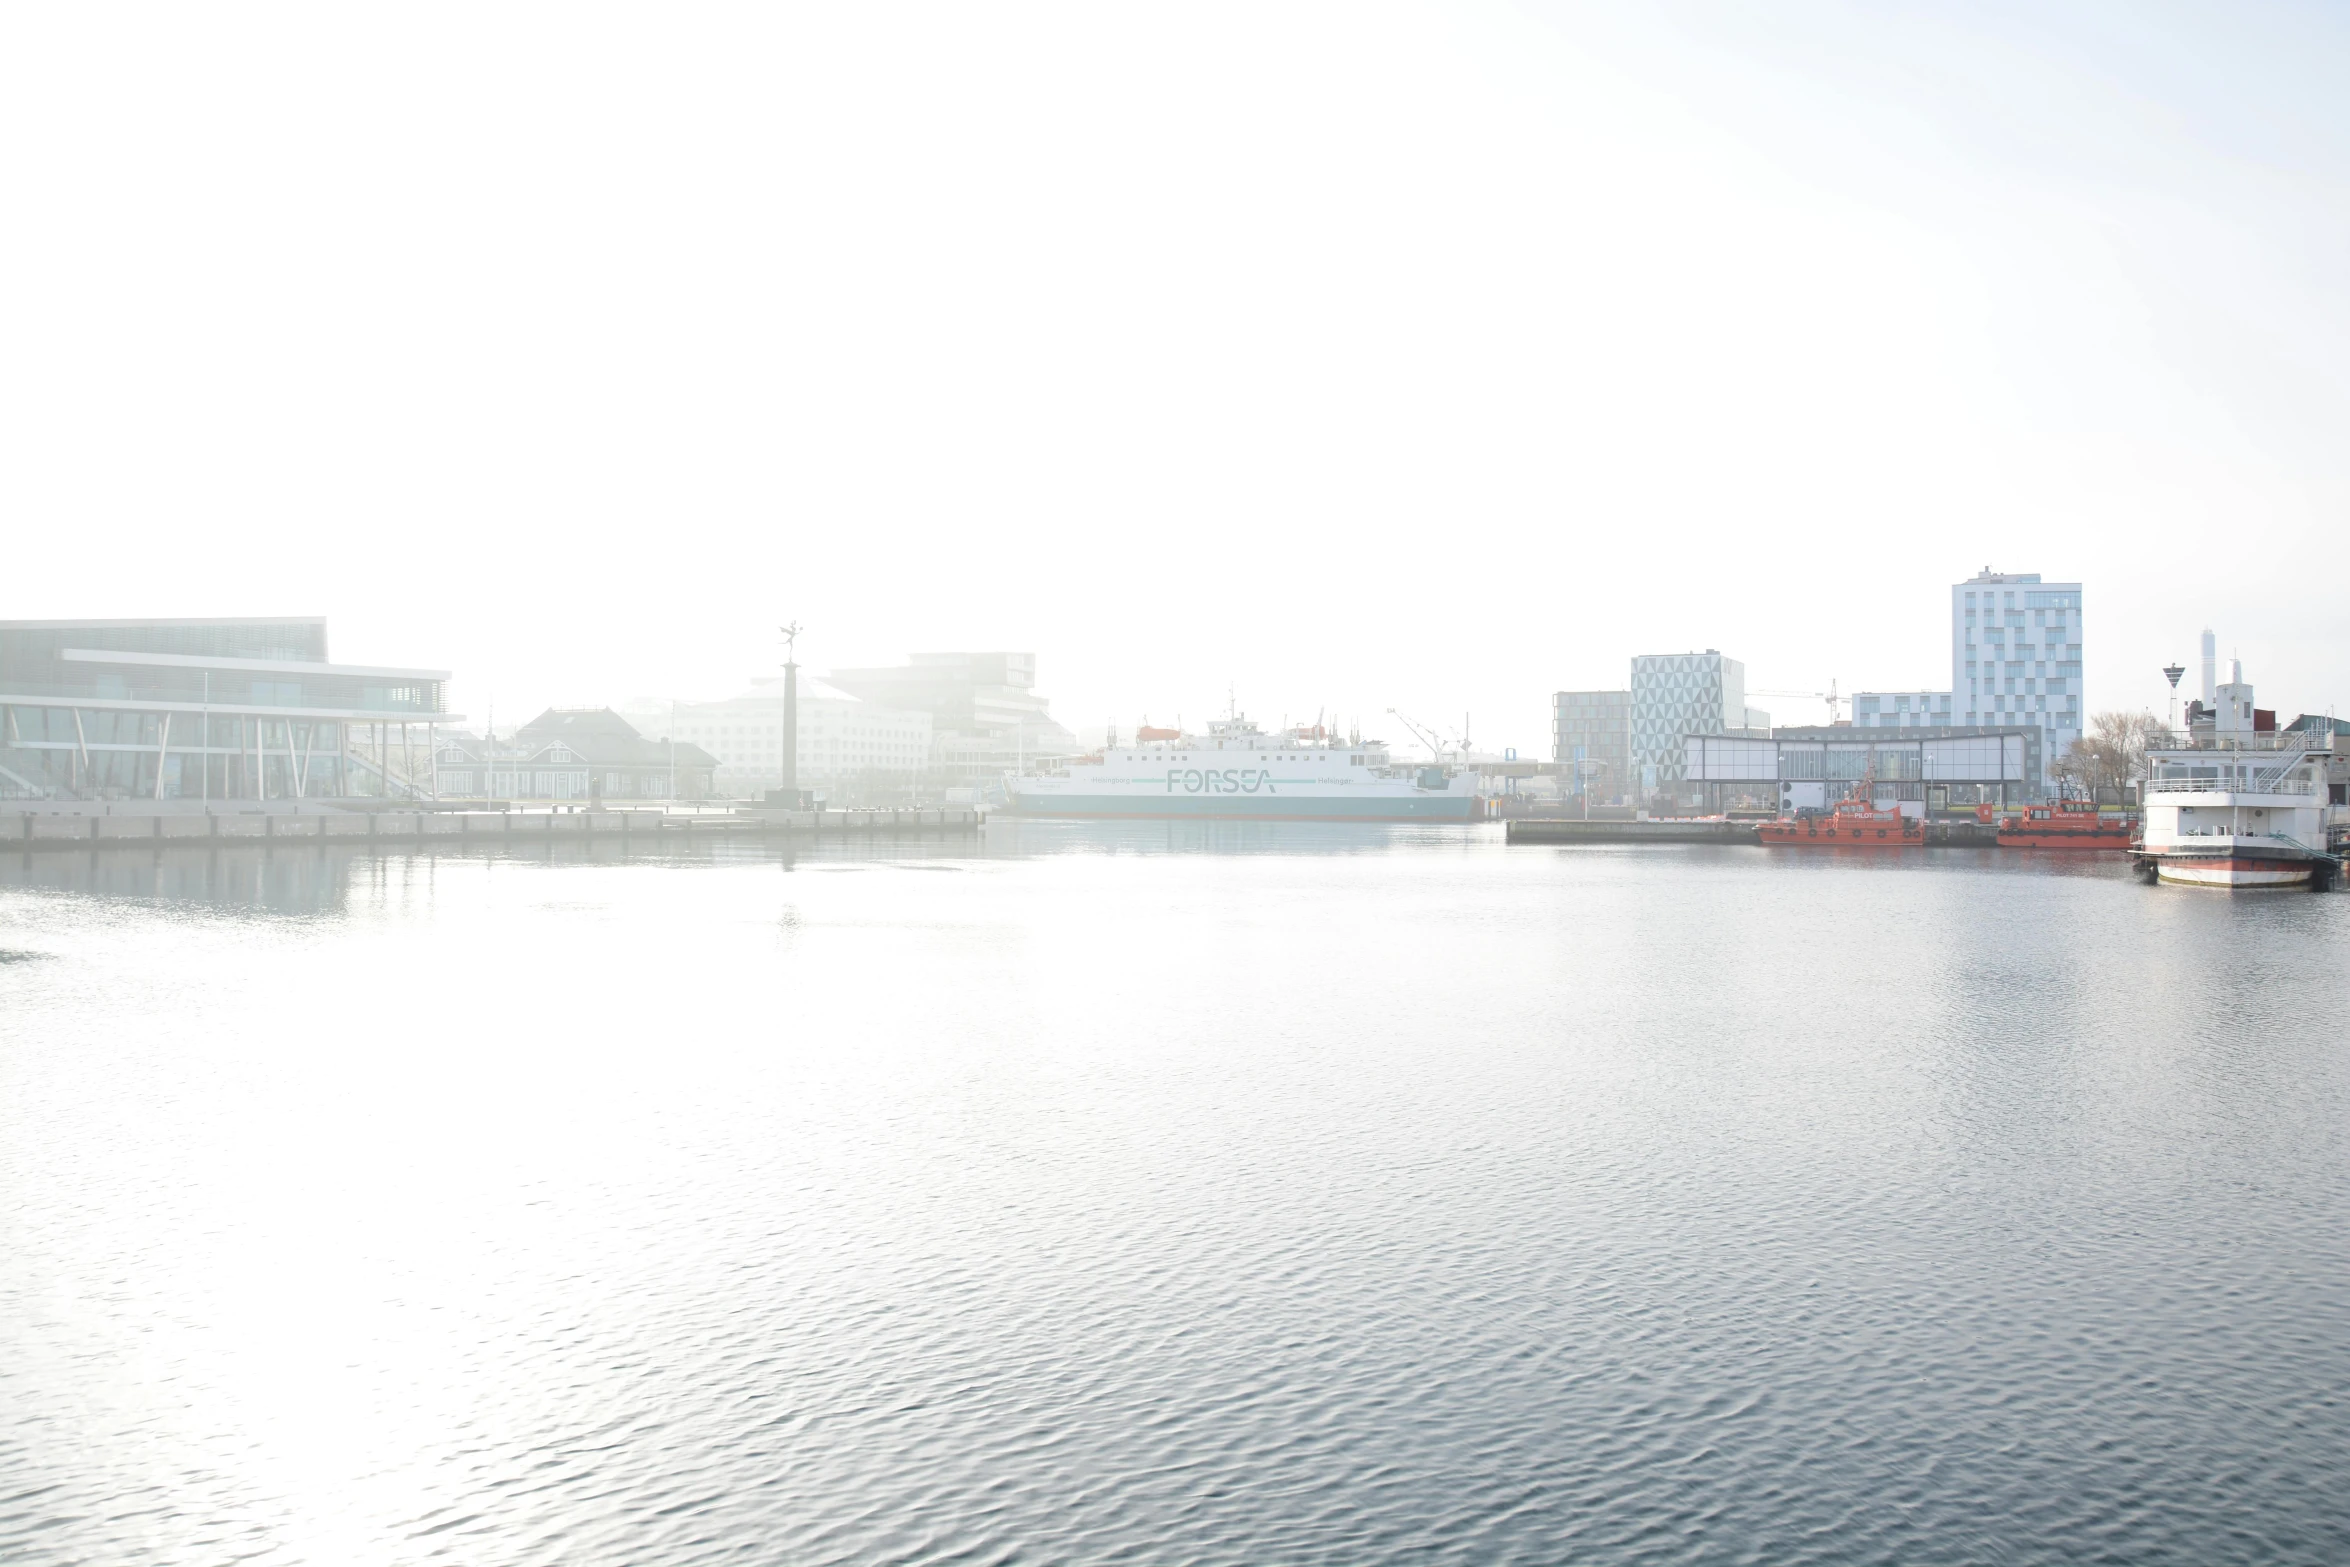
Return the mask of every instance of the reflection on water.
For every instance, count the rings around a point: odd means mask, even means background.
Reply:
[[[1405,847],[1468,849],[1492,837],[1443,827],[1236,821],[1093,823],[1001,819],[981,834],[860,836],[843,840],[724,838],[649,846],[613,839],[432,846],[409,852],[388,852],[340,841],[21,851],[0,854],[0,888],[33,889],[113,898],[205,904],[292,915],[341,913],[354,891],[365,897],[410,885],[442,861],[554,866],[665,865],[816,867],[910,865],[943,870],[942,858],[989,860],[1045,854],[1197,853],[1282,855],[1386,852]]]
[[[906,837],[820,845],[771,840],[714,841],[665,847],[658,852],[617,840],[560,841],[517,845],[448,845],[407,852],[385,852],[341,842],[209,845],[144,849],[49,849],[0,855],[0,888],[70,893],[105,898],[211,905],[285,915],[335,914],[346,911],[355,897],[364,903],[399,892],[429,891],[439,864],[504,864],[518,866],[717,865],[882,864],[935,859],[943,851],[987,855],[984,840]]]
[[[315,845],[0,856],[0,977],[0,1556],[16,1562],[1850,1562],[2335,1560],[2350,1529],[2350,1260],[2337,1234],[2350,1179],[2350,1061],[2341,1040],[2350,898],[2147,889],[2112,862],[1965,850],[1863,861],[1742,849],[1503,849],[1493,831],[1309,824],[1025,822],[970,839],[646,853],[595,844],[382,856]]]
[[[907,865],[943,870],[942,861],[990,861],[1048,855],[1190,854],[1303,856],[1413,852],[1490,854],[1498,842],[1498,829],[1433,825],[1189,820],[1181,821],[1089,822],[1002,819],[981,834],[882,836],[844,840],[710,839],[652,848],[618,839],[433,846],[409,852],[387,852],[335,841],[0,852],[0,887],[212,905],[294,915],[338,913],[355,891],[364,897],[411,882],[441,862],[559,866],[666,865],[816,867]],[[1773,864],[1780,871],[1896,874],[1917,866],[1897,858],[1808,854],[1747,848],[1590,846],[1564,849],[1519,849],[1515,854],[1571,855],[1586,863],[1731,859]],[[2119,862],[2113,856],[1958,849],[1921,852],[1910,860],[1983,874],[2113,879]]]

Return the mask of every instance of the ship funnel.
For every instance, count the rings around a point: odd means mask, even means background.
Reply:
[[[2212,708],[2216,701],[2216,639],[2213,631],[2207,627],[2202,633],[2201,644],[2201,670],[2202,686],[2201,699],[2206,710]]]

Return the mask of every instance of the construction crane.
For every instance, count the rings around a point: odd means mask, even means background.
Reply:
[[[1838,696],[1836,681],[1832,678],[1826,691],[1752,690],[1745,694],[1752,696],[1791,697],[1825,700],[1828,710],[1828,722],[1831,727],[1840,723],[1840,703],[1843,699]]]
[[[1397,718],[1423,744],[1431,750],[1433,763],[1441,764],[1444,757],[1444,747],[1438,736],[1430,729],[1424,727],[1391,706],[1385,712]]]

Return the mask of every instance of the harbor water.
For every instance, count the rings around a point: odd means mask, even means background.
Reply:
[[[1931,848],[1876,860],[1715,845],[1503,847],[1497,827],[1028,822],[967,842],[659,855],[589,845],[386,856],[330,844],[0,858],[0,1562],[53,1564],[1380,1563],[2324,1563],[2350,1556],[2350,897],[2151,889],[2114,858]]]

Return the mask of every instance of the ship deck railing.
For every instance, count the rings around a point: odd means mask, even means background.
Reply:
[[[2196,747],[2148,747],[2149,776],[2144,783],[2145,793],[2222,792],[2325,797],[2324,781],[2313,776],[2294,780],[2293,773],[2314,758],[2332,755],[2332,735],[2294,730],[2248,737],[2257,744]],[[2216,758],[2247,752],[2262,758],[2246,778],[2233,779],[2218,777],[2221,764]]]
[[[2269,752],[2292,751],[2331,752],[2334,737],[2328,732],[2291,728],[2270,731],[2218,733],[2172,730],[2149,733],[2144,747],[2149,755],[2177,752],[2199,756],[2236,751]]]
[[[2283,778],[2258,775],[2248,779],[2231,779],[2212,777],[2157,777],[2144,781],[2143,790],[2147,796],[2186,793],[2225,793],[2305,798],[2312,804],[2325,804],[2325,790],[2316,780],[2290,781]]]

